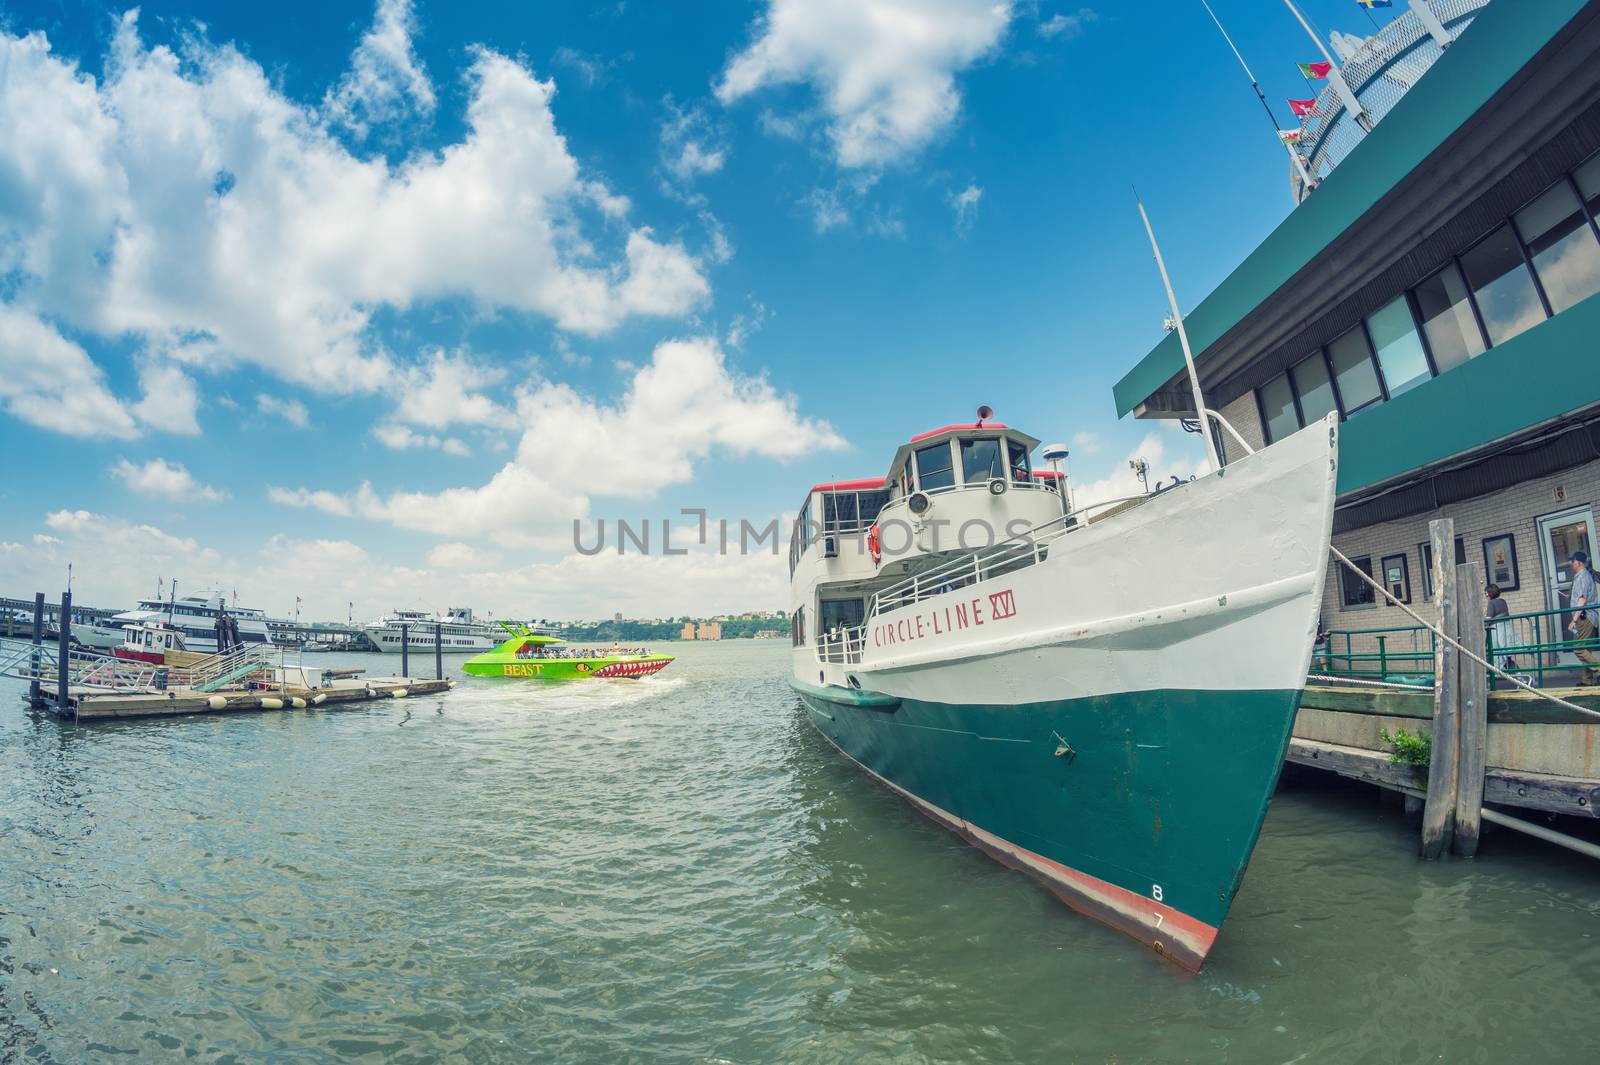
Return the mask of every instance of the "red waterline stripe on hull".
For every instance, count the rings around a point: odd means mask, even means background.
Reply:
[[[1039,880],[1069,907],[1143,943],[1191,972],[1198,971],[1214,942],[1218,929],[1172,908],[1039,855],[984,830],[901,787],[863,765],[818,728],[818,733],[845,757],[873,779],[910,802],[924,814],[1005,865],[1024,872]]]

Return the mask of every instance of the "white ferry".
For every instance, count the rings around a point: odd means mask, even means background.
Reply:
[[[166,599],[142,599],[136,609],[113,615],[107,628],[159,621],[182,634],[184,645],[191,652],[210,653],[217,651],[215,622],[219,612],[225,609],[229,617],[237,620],[240,643],[272,643],[264,611],[259,609],[229,605],[223,593],[217,590],[205,590],[194,594]]]
[[[437,627],[443,653],[475,653],[493,649],[505,638],[498,628],[487,621],[475,620],[472,609],[451,607],[443,615],[419,610],[396,610],[361,628],[379,652],[398,653],[402,650],[402,624],[407,626],[410,653],[431,652],[435,649],[435,632]]]
[[[813,485],[805,497],[790,555],[793,642],[791,682],[815,727],[852,762],[929,816],[1000,860],[1039,879],[1068,905],[1134,937],[1191,970],[1201,966],[1238,887],[1285,757],[1314,640],[1331,534],[1338,425],[1332,417],[1208,475],[1114,504],[1069,514],[1060,479],[1031,468],[1036,438],[985,417],[920,433],[897,448],[882,478]]]

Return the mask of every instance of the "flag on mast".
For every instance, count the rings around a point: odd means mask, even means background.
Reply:
[[[1304,133],[1303,129],[1294,129],[1292,130],[1281,130],[1277,133],[1280,139],[1285,145],[1292,145],[1298,143]]]
[[[1319,114],[1316,107],[1316,99],[1289,99],[1288,103],[1292,113],[1298,117],[1303,117]]]
[[[1359,5],[1370,11],[1377,8],[1388,8],[1392,7],[1392,0],[1354,0]]]
[[[1331,63],[1325,62],[1298,63],[1297,65],[1302,77],[1311,80],[1322,80],[1328,77],[1332,69]]]

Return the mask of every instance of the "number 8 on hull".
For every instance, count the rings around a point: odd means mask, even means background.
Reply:
[[[1118,929],[1191,970],[1200,968],[1245,871],[1284,759],[1314,643],[1331,532],[1339,426],[1330,419],[1208,475],[1141,496],[1072,513],[1062,477],[1030,467],[1036,439],[996,422],[953,425],[917,436],[897,451],[886,478],[815,485],[806,500],[790,551],[794,627],[791,682],[818,731],[852,762],[925,813],[1003,862],[1039,879],[1072,908]]]

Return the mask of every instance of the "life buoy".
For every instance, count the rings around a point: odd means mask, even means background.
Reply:
[[[882,556],[881,541],[878,524],[874,523],[869,529],[867,540],[868,549],[875,566],[880,565]]]

